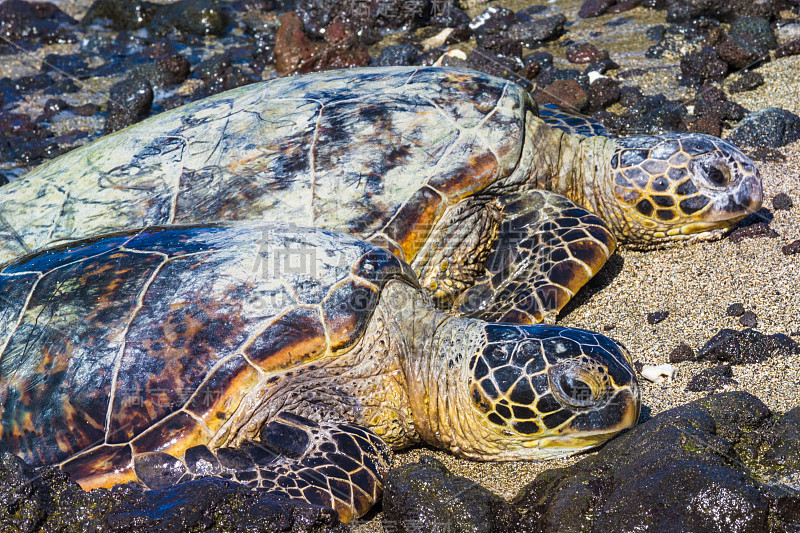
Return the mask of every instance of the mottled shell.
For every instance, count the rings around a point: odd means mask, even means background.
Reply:
[[[53,243],[67,242],[93,235],[149,225],[237,220],[292,221],[300,225],[337,229],[384,245],[411,261],[428,232],[447,206],[484,189],[512,172],[520,160],[526,117],[536,116],[536,107],[528,94],[512,82],[465,70],[386,68],[360,72],[334,71],[255,84],[207,98],[157,116],[50,161],[5,187],[0,198],[0,263]]]
[[[387,251],[351,237],[324,231],[249,224],[232,226],[151,228],[83,242],[26,257],[0,270],[0,369],[1,441],[33,465],[59,464],[91,486],[92,473],[129,465],[133,454],[157,450],[179,452],[195,444],[208,442],[251,389],[277,371],[342,353],[362,337],[383,286],[392,277],[416,284],[408,266]]]

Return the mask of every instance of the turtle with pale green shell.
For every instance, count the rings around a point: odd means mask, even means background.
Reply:
[[[52,160],[0,190],[0,264],[51,245],[112,231],[158,224],[182,224],[234,220],[286,221],[350,233],[390,250],[412,266],[423,288],[440,308],[462,315],[517,322],[550,321],[614,250],[617,240],[639,248],[713,238],[762,205],[761,181],[755,165],[733,145],[711,136],[682,134],[615,138],[604,136],[602,130],[549,109],[542,121],[530,95],[514,83],[469,70],[395,67],[318,73],[249,85],[171,110]]]
[[[135,480],[153,490],[220,477],[301,501],[334,508],[345,522],[364,514],[380,496],[393,449],[423,442],[475,460],[541,459],[574,453],[599,444],[636,423],[640,410],[639,388],[625,348],[597,333],[555,326],[506,324],[453,316],[432,306],[409,265],[387,250],[354,237],[321,229],[242,222],[206,225],[153,227],[107,235],[56,247],[18,259],[0,269],[0,443],[32,465],[57,465],[87,489]]]

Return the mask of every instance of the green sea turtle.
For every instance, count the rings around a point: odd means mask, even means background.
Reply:
[[[464,315],[504,321],[535,322],[551,319],[615,249],[614,239],[644,248],[669,242],[713,238],[762,204],[761,182],[755,165],[733,145],[711,136],[678,134],[614,139],[548,111],[547,122],[537,119],[537,107],[530,95],[514,83],[469,70],[395,67],[326,72],[264,82],[222,93],[159,115],[48,162],[0,190],[0,263],[53,244],[133,227],[241,219],[283,221],[347,232],[389,249],[408,262],[439,307]],[[543,242],[536,227],[549,237],[553,221],[576,205],[540,191],[559,192],[603,219],[583,219],[597,229],[581,251],[566,250],[559,239]],[[516,238],[516,226],[523,226],[528,240]]]
[[[464,457],[483,460],[535,459],[573,453],[599,444],[638,421],[640,402],[637,383],[626,349],[600,334],[557,326],[500,324],[453,316],[432,306],[409,265],[387,250],[351,236],[325,230],[244,222],[193,226],[152,227],[98,237],[26,256],[0,269],[0,442],[33,465],[59,465],[86,489],[135,480],[154,490],[204,476],[219,476],[336,509],[345,522],[366,512],[381,494],[383,477],[391,459],[391,450],[422,441]]]

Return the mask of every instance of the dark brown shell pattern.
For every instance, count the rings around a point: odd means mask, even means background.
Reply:
[[[134,454],[154,451],[179,452],[195,444],[208,442],[248,392],[272,372],[334,355],[354,344],[364,332],[382,288],[390,278],[402,278],[413,285],[415,279],[408,266],[387,251],[354,238],[326,231],[247,224],[201,227],[156,227],[83,242],[26,257],[0,270],[0,407],[0,440],[32,465],[57,464],[80,479],[129,465]]]

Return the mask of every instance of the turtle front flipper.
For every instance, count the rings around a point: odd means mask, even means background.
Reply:
[[[391,452],[388,446],[370,430],[358,425],[344,422],[328,422],[318,423],[290,413],[284,413],[262,427],[259,442],[246,442],[235,448],[221,448],[214,451],[203,445],[188,448],[182,459],[160,452],[145,453],[134,458],[134,468],[139,481],[150,489],[159,489],[194,479],[213,476],[232,480],[251,487],[283,494],[291,499],[333,508],[344,523],[364,515],[381,498],[384,478],[391,462]]]
[[[554,322],[557,314],[583,285],[600,270],[615,249],[616,243],[613,234],[601,219],[560,195],[540,190],[533,190],[505,196],[500,199],[503,220],[485,265],[485,274],[455,300],[451,310],[458,315],[484,319],[488,321],[524,323]]]

